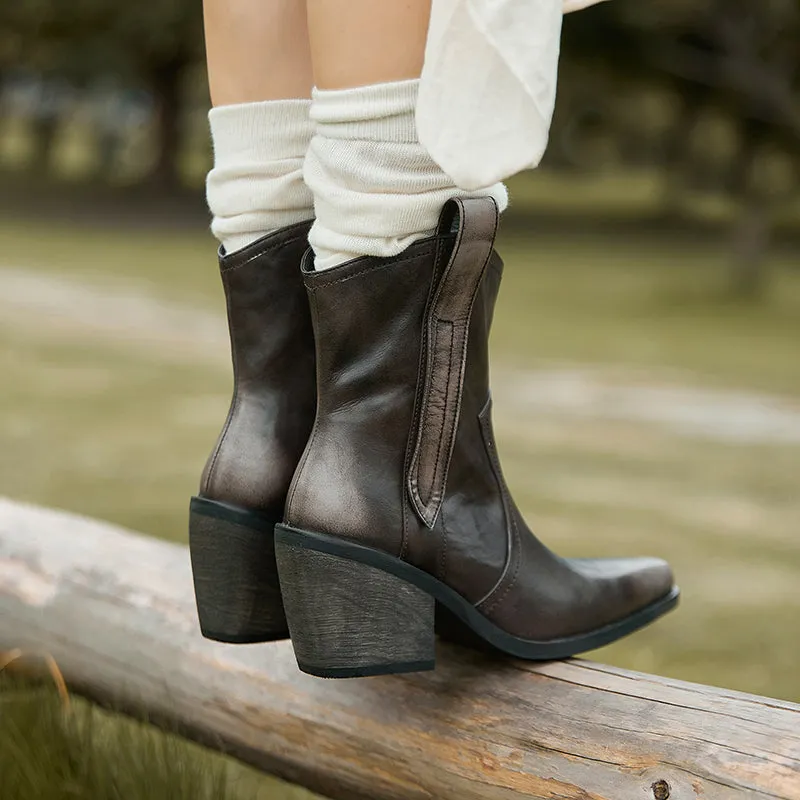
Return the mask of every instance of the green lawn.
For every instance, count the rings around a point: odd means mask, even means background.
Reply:
[[[594,656],[623,666],[800,701],[799,583],[800,559],[800,447],[788,441],[745,441],[683,434],[644,419],[570,415],[555,408],[535,409],[518,396],[515,380],[532,370],[579,370],[608,385],[675,387],[768,393],[800,412],[800,272],[796,253],[781,252],[771,258],[772,285],[766,298],[749,306],[724,294],[725,244],[680,237],[621,236],[539,230],[532,218],[530,232],[507,234],[500,246],[507,265],[492,341],[496,367],[495,408],[498,436],[510,482],[535,530],[554,548],[568,555],[653,553],[672,560],[684,592],[683,605],[671,618]],[[0,462],[0,491],[10,496],[103,518],[155,535],[185,540],[186,504],[226,412],[230,380],[224,341],[193,347],[147,318],[139,331],[103,333],[103,320],[69,311],[68,319],[7,312],[0,299],[0,425],[4,455]],[[211,237],[205,233],[157,233],[0,223],[0,266],[48,274],[121,297],[129,292],[219,317],[224,312]]]

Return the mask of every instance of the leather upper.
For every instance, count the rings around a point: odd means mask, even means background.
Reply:
[[[565,560],[552,553],[529,530],[509,494],[502,473],[492,430],[488,356],[488,338],[503,266],[493,247],[498,212],[491,198],[451,201],[445,208],[437,235],[414,243],[402,255],[390,259],[362,258],[316,274],[305,261],[304,276],[310,299],[317,350],[319,401],[315,426],[289,493],[284,521],[293,527],[343,537],[405,559],[448,584],[507,632],[527,638],[546,640],[591,630],[624,617],[669,593],[672,585],[671,569],[658,559]]]
[[[417,409],[412,434],[413,448],[407,474],[409,496],[422,521],[432,528],[443,504],[448,472],[453,451],[464,385],[468,337],[473,306],[491,256],[497,223],[497,214],[478,215],[472,227],[458,226],[450,257],[444,267],[444,258],[440,258],[441,274],[435,274],[432,294],[426,311],[423,335]],[[456,220],[454,215],[464,208],[458,201],[447,205],[439,225],[439,234],[450,232]]]
[[[307,296],[299,266],[308,244],[309,221],[284,228],[231,255],[220,254],[220,271],[226,298],[234,377],[233,395],[227,420],[202,474],[200,492],[204,497],[253,510],[281,514],[291,479],[311,430],[314,418],[316,390],[314,344]]]

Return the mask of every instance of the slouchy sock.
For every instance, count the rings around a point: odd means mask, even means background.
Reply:
[[[309,115],[311,100],[296,99],[246,103],[215,107],[208,113],[214,149],[214,165],[207,178],[207,201],[213,217],[211,230],[229,254],[242,248],[276,229],[313,218],[313,198],[303,179],[303,164],[313,130]]]
[[[316,128],[304,164],[304,178],[314,197],[315,219],[309,238],[315,254],[315,269],[323,270],[359,256],[389,257],[401,253],[409,244],[434,232],[442,206],[453,196],[493,196],[501,211],[509,204],[506,188],[501,182],[472,192],[461,191],[433,160],[417,139],[415,112],[419,80],[408,80],[341,90],[313,90],[310,116]]]

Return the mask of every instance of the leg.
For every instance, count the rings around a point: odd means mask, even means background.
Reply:
[[[321,89],[340,89],[370,84],[418,78],[421,72],[432,0],[308,0],[308,21],[316,86]]]
[[[493,196],[502,210],[508,202],[504,185],[494,184],[469,193],[461,191],[418,142],[415,117],[419,79],[423,64],[431,5],[429,0],[308,0],[308,20],[315,85],[311,115],[317,126],[305,163],[305,181],[314,194],[316,218],[309,240],[315,252],[316,269],[327,269],[362,255],[395,257],[413,242],[434,232],[442,205],[453,196]]]
[[[305,4],[302,0],[204,0],[204,15],[207,61],[211,98],[214,106],[282,99],[310,98],[313,83]]]
[[[311,138],[311,124],[308,116],[312,78],[305,0],[205,0],[204,7],[209,80],[213,107],[209,115],[215,158],[207,183],[208,202],[213,216],[212,231],[229,254],[275,230],[313,217],[313,199],[302,178],[303,160]]]

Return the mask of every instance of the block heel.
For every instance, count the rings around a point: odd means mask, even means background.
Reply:
[[[201,631],[205,638],[231,643],[254,643],[288,638],[288,630],[282,602],[275,559],[274,527],[277,520],[261,514],[200,497],[193,497],[190,504],[189,540],[194,586]]]
[[[363,677],[429,670],[435,667],[434,640],[434,599],[423,590],[377,567],[314,548],[312,540],[304,541],[302,533],[279,525],[276,529],[276,555],[287,618],[298,665],[302,672],[325,678]]]

